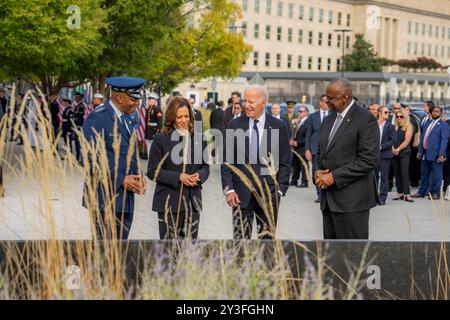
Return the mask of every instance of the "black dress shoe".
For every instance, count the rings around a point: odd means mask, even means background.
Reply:
[[[316,203],[320,203],[320,199],[317,199],[313,201]]]
[[[397,201],[398,200],[404,200],[404,195],[400,195],[402,196],[398,196],[392,199],[393,200]]]
[[[308,184],[302,184],[304,183],[300,184],[299,186],[296,187],[299,188],[308,188]]]
[[[297,182],[291,182],[290,185],[293,186],[297,186]]]
[[[411,198],[424,198],[425,196],[419,193],[414,193],[416,194],[411,195]]]
[[[385,201],[381,201],[380,200],[379,205],[385,205]]]

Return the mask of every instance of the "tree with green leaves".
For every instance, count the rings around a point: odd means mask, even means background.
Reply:
[[[378,72],[382,71],[382,68],[385,63],[382,58],[378,57],[377,53],[374,52],[373,45],[366,41],[363,34],[355,34],[355,43],[353,44],[353,48],[352,53],[344,56],[344,67],[345,71],[355,71]]]
[[[168,92],[179,83],[186,80],[195,81],[203,78],[214,77],[232,78],[238,75],[245,60],[251,50],[250,46],[244,43],[242,35],[230,32],[228,26],[235,23],[241,16],[239,5],[224,0],[85,0],[77,1],[80,9],[80,29],[72,29],[67,27],[69,0],[44,0],[40,1],[24,0],[18,2],[11,0],[3,0],[0,5],[0,72],[14,78],[22,78],[31,83],[41,85],[47,92],[57,90],[62,87],[90,81],[96,91],[104,92],[106,77],[113,75],[130,75],[143,77],[155,85],[161,83],[164,92]]]

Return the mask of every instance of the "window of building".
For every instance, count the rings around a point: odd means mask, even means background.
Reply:
[[[272,5],[272,0],[266,0],[266,13],[267,15],[271,15]]]
[[[430,43],[428,46],[428,56],[431,56],[432,52],[432,46]]]
[[[259,13],[260,9],[260,0],[254,0],[254,9],[255,13]]]
[[[448,28],[448,38],[450,41],[450,28]]]
[[[408,21],[408,34],[411,34],[412,26],[412,22],[410,21]]]
[[[331,47],[332,45],[332,34],[330,34],[332,33],[328,34],[328,47]]]
[[[411,43],[409,40],[407,43],[407,54],[410,55],[411,51]]]
[[[328,23],[331,24],[333,23],[333,12],[334,11],[330,10],[328,12]]]
[[[308,44],[312,45],[313,43],[313,31],[309,31],[308,36]]]
[[[243,21],[242,24],[242,33],[244,37],[247,37],[247,22]]]
[[[288,42],[292,42],[292,35],[293,31],[292,28],[288,28]]]
[[[347,27],[350,27],[351,21],[351,14],[347,14],[347,25],[346,23]]]
[[[312,70],[312,57],[308,57],[308,70]]]
[[[242,0],[242,9],[243,11],[247,11],[248,9],[248,0]]]
[[[350,36],[346,36],[346,49],[349,49],[350,47]]]
[[[289,68],[289,70],[292,66],[292,56],[293,55],[289,54],[287,56],[287,68]]]
[[[289,3],[288,6],[288,16],[291,18],[293,18],[294,5],[293,3]]]
[[[438,38],[439,36],[439,26],[435,26],[435,37]]]
[[[327,71],[331,71],[331,58],[328,58],[327,61]]]
[[[282,27],[277,27],[277,40],[280,41],[281,41],[282,35]]]
[[[300,45],[303,41],[303,31],[304,30],[300,29],[298,31],[298,43],[300,43]]]
[[[265,57],[265,66],[268,67],[270,66],[270,53],[268,52],[266,52]]]
[[[341,60],[339,59],[337,59],[337,65],[336,63],[337,69],[338,70],[342,69],[341,68]]]
[[[297,63],[298,61],[297,67],[298,69],[302,69],[302,59],[303,59],[302,55],[299,55],[298,58]],[[450,46],[449,48],[449,54],[450,52]]]
[[[422,24],[422,36],[425,36],[426,32],[426,25],[424,24]]]
[[[442,38],[445,39],[445,27],[443,26],[441,30],[442,30]]]
[[[266,25],[265,34],[265,36],[266,40],[270,40],[271,28],[271,26],[270,25]]]
[[[299,20],[303,20],[304,16],[304,7],[303,5],[299,5]]]
[[[337,47],[340,48],[341,46],[341,35],[337,35]]]
[[[417,55],[418,53],[418,44],[416,43],[414,43],[414,55]]]
[[[447,58],[449,58],[450,60],[450,45],[447,49]]]
[[[415,24],[415,35],[418,35],[419,29],[419,24],[417,21]]]
[[[438,46],[436,43],[435,48],[435,52],[434,54],[437,58],[438,54]]]
[[[429,25],[429,37],[433,36],[432,35],[432,25]]]
[[[254,66],[258,66],[258,51],[255,51],[253,57],[253,64]]]
[[[312,22],[313,22],[314,18],[314,9],[315,8],[311,7],[309,9],[309,21]]]
[[[278,0],[277,7],[277,14],[278,16],[282,16],[283,12],[283,2],[279,1]]]
[[[276,65],[277,67],[281,67],[281,54],[279,53],[277,53],[276,58]]]
[[[324,10],[323,9],[319,9],[319,23],[323,23],[324,14]]]
[[[319,56],[318,61],[317,67],[319,71],[321,70],[322,62],[322,57],[321,59]]]
[[[338,12],[337,23],[339,25],[343,24],[342,23],[342,12]]]
[[[321,46],[322,46],[323,35],[322,32],[319,32],[318,37],[318,45]]]
[[[256,23],[254,25],[254,38],[257,38],[255,39],[259,38],[259,25],[260,24]]]
[[[423,42],[421,45],[421,55],[425,55],[425,45]]]
[[[443,45],[441,48],[441,57],[444,57],[445,48]]]

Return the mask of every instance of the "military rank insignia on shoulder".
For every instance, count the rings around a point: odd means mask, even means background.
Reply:
[[[95,112],[100,112],[104,110],[105,110],[105,106],[104,105],[100,105],[102,106],[97,106],[99,107],[95,108]]]

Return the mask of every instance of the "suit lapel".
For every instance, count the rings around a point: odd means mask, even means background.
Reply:
[[[342,121],[332,139],[329,144],[328,149],[327,147],[326,152],[329,152],[333,147],[336,142],[346,129],[352,120],[353,114],[356,108],[356,103],[353,104],[353,105],[347,113],[345,117]],[[336,113],[332,118],[336,119],[337,115]],[[329,134],[326,138],[327,141],[328,139]],[[333,123],[334,125],[334,120]],[[331,132],[331,127],[330,130]],[[326,144],[325,147],[326,149]]]

